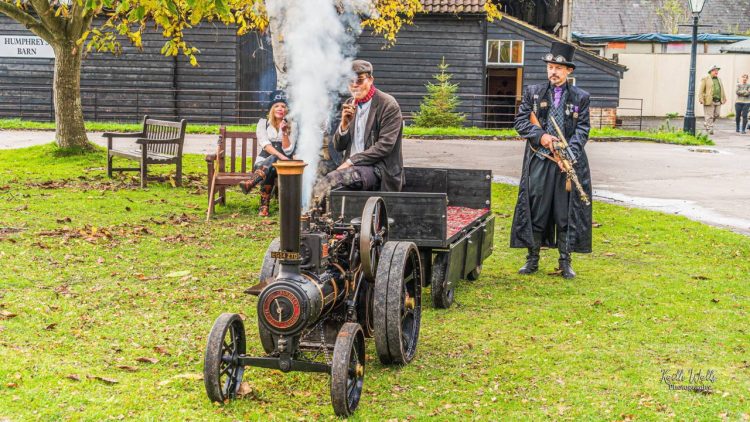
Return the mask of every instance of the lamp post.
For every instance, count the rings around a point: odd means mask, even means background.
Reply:
[[[697,45],[698,23],[700,14],[705,4],[706,0],[689,0],[690,7],[693,15],[691,52],[689,80],[687,107],[684,120],[683,131],[695,135],[696,122],[694,110],[695,102],[695,81],[696,67]]]

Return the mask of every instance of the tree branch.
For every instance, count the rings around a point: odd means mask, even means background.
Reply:
[[[70,16],[71,16],[67,30],[68,37],[72,39],[78,40],[89,27],[95,13],[91,10],[87,10],[84,15],[82,8],[77,1],[73,0],[73,5],[70,11]]]
[[[61,21],[54,16],[54,12],[48,0],[30,0],[30,4],[37,14],[40,20],[53,36],[56,41],[63,41],[65,34]]]
[[[23,25],[49,43],[53,41],[54,37],[47,27],[45,26],[43,22],[37,20],[35,17],[11,3],[3,0],[0,0],[0,13],[4,14],[14,20]]]

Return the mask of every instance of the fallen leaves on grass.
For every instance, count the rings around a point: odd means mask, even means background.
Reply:
[[[65,377],[66,378],[75,381],[80,381],[80,377],[78,375],[74,374],[70,374]]]
[[[139,362],[146,363],[154,364],[158,362],[158,359],[150,357],[139,357],[135,359],[135,360]]]
[[[154,350],[155,351],[160,354],[169,356],[170,354],[166,348],[165,346],[158,345],[153,348]]]
[[[51,230],[43,230],[35,234],[40,237],[61,238],[62,243],[66,244],[72,239],[79,239],[94,244],[105,242],[116,243],[118,238],[126,238],[131,240],[135,240],[142,236],[154,234],[147,227],[138,225],[134,226],[127,224],[109,227],[100,227],[88,225],[78,228],[66,226]],[[40,244],[36,246],[44,248],[50,248],[46,245]]]
[[[119,381],[111,378],[101,377],[103,376],[97,376],[87,375],[87,379],[92,379],[103,382],[103,383],[111,385],[119,383]]]
[[[8,319],[13,318],[17,316],[18,315],[10,311],[0,310],[0,319]]]
[[[171,278],[178,278],[186,276],[191,274],[191,270],[184,270],[180,271],[177,271],[166,274],[166,276],[164,277]]]
[[[139,370],[139,368],[132,366],[124,365],[120,365],[116,367],[127,372],[135,372]]]

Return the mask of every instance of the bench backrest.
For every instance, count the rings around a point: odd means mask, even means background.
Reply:
[[[178,122],[151,119],[146,116],[144,118],[144,128],[143,133],[147,139],[163,140],[168,139],[177,139],[175,143],[155,144],[148,145],[148,152],[176,156],[181,156],[185,136],[186,120],[184,119]]]
[[[219,172],[246,173],[252,172],[253,162],[258,153],[257,136],[255,132],[227,131],[225,127],[221,125],[219,142],[224,153],[219,165]]]

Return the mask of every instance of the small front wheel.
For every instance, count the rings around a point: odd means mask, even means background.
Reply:
[[[348,417],[354,412],[358,405],[361,395],[363,385],[365,364],[365,340],[363,331],[359,324],[350,322],[344,324],[337,335],[333,353],[333,360],[331,372],[331,385],[330,392],[333,407],[336,415],[340,417]]]
[[[244,368],[238,362],[240,356],[244,356],[246,352],[246,342],[244,324],[238,314],[224,313],[215,322],[209,335],[204,360],[204,382],[207,394],[210,400],[214,402],[225,403],[236,397],[243,376]]]

